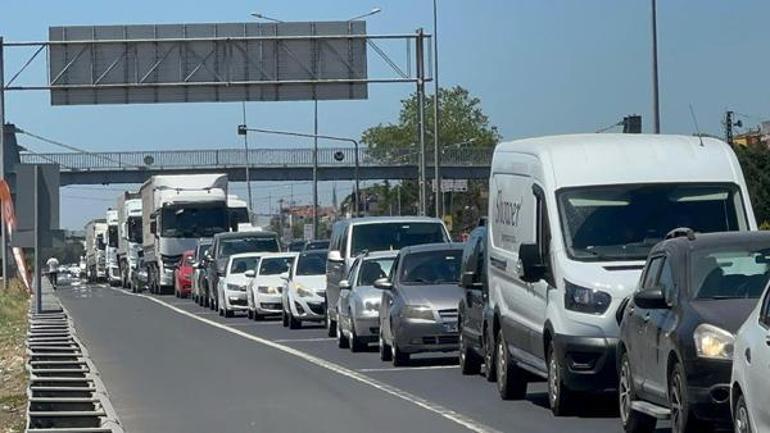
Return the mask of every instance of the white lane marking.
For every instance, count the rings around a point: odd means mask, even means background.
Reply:
[[[138,293],[125,293],[129,295],[144,298],[170,309],[178,313],[207,324],[258,343],[297,357],[323,368],[370,386],[434,413],[446,419],[477,433],[500,433],[498,430],[480,423],[469,417],[398,388],[384,383],[359,372],[282,344],[271,341],[205,318],[179,308],[153,297]],[[112,290],[118,289],[108,287]]]
[[[405,367],[379,368],[370,368],[358,369],[359,372],[379,372],[402,371],[430,370],[447,369],[456,369],[460,367],[457,365],[440,365],[436,366],[427,366]]]
[[[317,338],[308,338],[286,339],[277,339],[272,341],[276,343],[281,343],[304,342],[322,342],[336,340],[336,338],[330,337],[321,337]]]
[[[227,325],[232,326],[254,326],[258,327],[264,325],[279,325],[282,323],[273,321],[271,322],[258,322],[236,323],[230,323]]]

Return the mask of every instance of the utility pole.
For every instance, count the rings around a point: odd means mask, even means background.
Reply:
[[[656,0],[651,0],[652,4],[652,51],[653,85],[653,116],[654,134],[660,134],[661,130],[660,125],[659,87],[658,66],[657,30],[657,13]]]
[[[728,110],[725,114],[725,141],[732,147],[734,144],[734,130],[733,132],[734,124],[734,111]]]
[[[318,238],[318,159],[318,101],[316,97],[314,100],[314,130],[313,165],[313,207],[312,211],[313,237],[314,240]]]
[[[417,30],[416,47],[416,77],[418,113],[418,136],[420,161],[419,164],[419,204],[418,215],[422,216],[426,216],[426,197],[427,193],[426,184],[426,157],[425,134],[425,85],[424,80],[425,76],[424,65],[424,30],[421,28]]]
[[[438,46],[437,15],[437,0],[433,0],[433,48],[434,72],[433,76],[434,84],[434,99],[433,110],[434,126],[433,130],[434,148],[434,177],[436,185],[434,194],[435,202],[435,217],[442,218],[443,211],[442,194],[440,178],[439,127],[439,81]]]
[[[245,179],[247,187],[249,219],[251,223],[253,209],[252,192],[250,178],[250,162],[248,142],[248,137],[245,133],[243,136],[244,143],[245,157]],[[246,127],[246,104],[244,100],[242,103],[242,117],[244,128]]]

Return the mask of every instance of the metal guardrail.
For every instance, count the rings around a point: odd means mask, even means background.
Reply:
[[[245,150],[233,149],[169,151],[149,151],[82,153],[20,153],[21,163],[58,163],[63,171],[129,170],[152,169],[180,169],[244,167],[247,161],[251,167],[313,167],[313,148],[275,149],[249,149],[247,159]],[[412,150],[389,152],[385,155],[362,147],[359,151],[360,167],[367,167],[418,165],[419,154]],[[492,154],[492,148],[461,148],[442,151],[441,164],[445,166],[463,166],[480,167],[489,166]],[[318,152],[318,164],[322,167],[353,167],[355,159],[354,149],[350,148],[321,148]],[[433,156],[432,152],[427,152],[426,157],[428,165],[432,166]]]

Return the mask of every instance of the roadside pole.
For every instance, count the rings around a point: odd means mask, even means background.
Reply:
[[[427,192],[426,187],[426,154],[425,131],[425,85],[424,81],[425,77],[424,64],[424,30],[421,28],[417,30],[416,47],[416,64],[417,84],[418,124],[419,160],[419,206],[418,215],[422,216],[426,215]]]
[[[33,198],[34,202],[33,205],[34,214],[33,218],[34,266],[35,307],[36,314],[43,313],[42,302],[42,286],[41,269],[42,261],[40,243],[40,217],[39,188],[39,173],[40,167],[36,164],[33,169],[33,185],[34,189]]]
[[[0,180],[5,179],[5,154],[4,150],[5,142],[5,117],[4,92],[5,88],[4,73],[4,62],[3,37],[0,35]],[[2,261],[2,279],[3,277],[2,288],[5,290],[8,286],[8,258],[7,254],[8,248],[6,226],[4,218],[4,214],[0,223],[0,247],[2,251],[0,258]]]

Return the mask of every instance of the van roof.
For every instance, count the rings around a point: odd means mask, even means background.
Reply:
[[[740,167],[734,154],[726,143],[715,138],[673,135],[628,134],[574,134],[531,138],[502,143],[497,146],[493,160],[493,171],[516,170],[517,164],[504,156],[508,154],[521,154],[530,155],[540,160],[547,176],[553,176],[556,188],[573,186],[653,182],[719,182],[734,181],[739,178]]]

